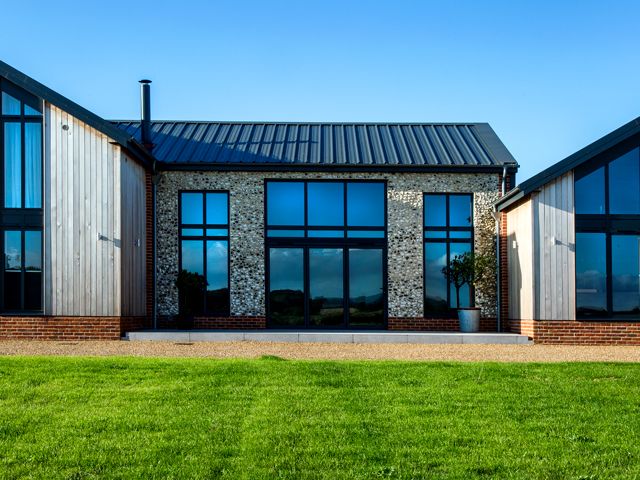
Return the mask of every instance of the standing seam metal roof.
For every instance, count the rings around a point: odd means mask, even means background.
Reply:
[[[178,165],[231,164],[278,164],[392,166],[498,166],[516,161],[487,123],[426,124],[323,123],[221,122],[177,121],[153,121],[152,128],[153,156],[163,163]],[[133,138],[140,140],[140,121],[113,121],[115,125]]]

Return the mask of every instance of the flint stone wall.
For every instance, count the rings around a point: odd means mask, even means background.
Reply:
[[[252,172],[163,172],[157,190],[157,286],[159,315],[174,315],[178,313],[178,294],[174,283],[178,272],[178,195],[181,190],[228,190],[230,201],[230,291],[232,316],[265,316],[264,179],[371,179],[387,180],[388,221],[388,317],[423,317],[423,243],[422,239],[423,193],[433,192],[474,193],[474,249],[495,257],[495,221],[492,215],[494,201],[498,198],[499,174],[403,173]],[[495,317],[496,286],[493,276],[476,290],[476,304],[482,308],[483,316]]]

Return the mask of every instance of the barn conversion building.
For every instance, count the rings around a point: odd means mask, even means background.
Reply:
[[[150,81],[141,81],[142,120],[106,121],[4,63],[0,62],[0,203],[0,248],[4,255],[0,280],[0,338],[40,338],[45,339],[120,338],[125,332],[148,328],[176,328],[188,317],[196,329],[292,329],[457,330],[456,307],[476,306],[482,309],[482,331],[514,329],[541,341],[574,341],[576,337],[540,334],[545,331],[588,328],[603,341],[618,341],[621,335],[638,343],[633,304],[633,272],[622,272],[629,291],[620,298],[619,249],[630,250],[629,228],[637,232],[637,213],[616,211],[610,187],[605,188],[601,213],[571,213],[580,191],[577,178],[591,178],[586,166],[572,161],[503,195],[515,181],[517,163],[487,123],[419,124],[152,121],[150,114]],[[496,276],[461,292],[459,306],[454,287],[442,271],[456,255],[470,251],[489,255],[501,264]],[[593,278],[592,265],[580,263],[580,249],[600,247],[601,237],[587,235],[597,228],[604,239],[604,278]],[[636,142],[636,131],[617,146],[608,141],[602,151],[590,150],[596,163]],[[607,186],[618,170],[606,165],[602,170]],[[566,273],[576,269],[576,291]],[[598,322],[583,322],[582,314],[598,316]],[[203,280],[202,290],[182,286]],[[556,291],[564,292],[558,301],[550,301]],[[624,225],[624,239],[615,229]],[[607,287],[604,295],[593,283]]]
[[[502,276],[507,280],[507,290],[503,298],[502,309],[512,331],[526,334],[539,343],[640,344],[640,117],[575,153],[518,186],[497,202],[497,210],[501,213],[504,238],[501,259]]]

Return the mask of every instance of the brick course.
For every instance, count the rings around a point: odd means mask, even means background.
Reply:
[[[0,317],[0,339],[65,340],[119,340],[125,332],[148,328],[148,321],[146,317],[59,317],[39,316],[37,317]]]
[[[406,317],[388,317],[388,330],[437,331],[459,331],[459,322],[457,318],[440,318]],[[495,318],[481,318],[480,323],[480,331],[487,332],[495,332],[497,324]]]
[[[145,204],[146,216],[145,220],[146,236],[146,253],[145,266],[146,270],[145,274],[146,288],[146,311],[147,317],[152,318],[153,316],[154,292],[153,269],[153,250],[154,246],[153,237],[154,233],[153,216],[153,186],[151,173],[148,170],[145,174]]]
[[[266,329],[266,318],[257,316],[234,316],[232,317],[196,317],[194,320],[194,328],[197,329]]]
[[[561,320],[554,321],[540,320],[509,320],[511,332],[528,335],[537,344],[593,345],[627,345],[640,346],[640,322],[604,322]]]

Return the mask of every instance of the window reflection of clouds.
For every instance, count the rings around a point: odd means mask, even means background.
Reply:
[[[270,291],[281,290],[303,290],[303,250],[299,248],[270,248]]]
[[[380,294],[383,286],[382,280],[382,251],[379,249],[350,249],[349,253],[350,293],[350,298],[363,297],[367,297]]]
[[[338,297],[342,298],[343,294],[343,260],[342,249],[323,249],[309,249],[309,263],[310,291],[312,297],[318,297],[333,298]]]
[[[182,269],[186,270],[193,273],[203,274],[204,272],[202,251],[203,245],[203,241],[199,240],[182,240]]]
[[[578,310],[582,309],[589,310],[606,311],[607,307],[606,270],[606,234],[602,233],[576,233],[576,282],[577,296],[576,301]]]
[[[640,284],[639,280],[640,268],[640,236],[632,235],[614,235],[612,238],[612,293],[613,311],[620,312],[625,312],[640,311]]]
[[[41,231],[25,231],[25,270],[37,271],[41,270],[41,260],[42,262],[41,247],[42,243],[41,238]]]
[[[223,288],[227,288],[228,278],[227,262],[228,260],[228,241],[207,241],[207,249],[206,253],[207,259],[207,274],[208,290],[215,290]]]

